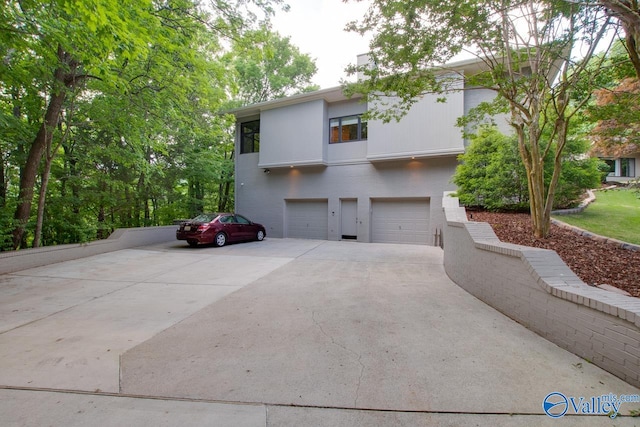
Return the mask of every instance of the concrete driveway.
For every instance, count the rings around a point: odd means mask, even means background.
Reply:
[[[604,415],[549,417],[542,412],[542,400],[554,390],[575,397],[640,394],[639,390],[537,336],[458,288],[444,273],[441,250],[434,247],[283,239],[269,239],[221,248],[208,247],[192,249],[179,242],[120,251],[0,276],[0,409],[4,425],[64,425],[68,426],[179,425],[279,426],[464,425],[520,426],[537,425],[640,425],[636,418],[622,417],[611,420]],[[622,413],[640,409],[640,404],[623,404]]]

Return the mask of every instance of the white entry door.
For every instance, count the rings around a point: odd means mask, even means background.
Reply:
[[[357,239],[357,200],[341,200],[341,239]]]

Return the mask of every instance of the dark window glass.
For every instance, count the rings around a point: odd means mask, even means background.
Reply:
[[[367,122],[362,120],[361,115],[356,115],[352,116],[348,116],[330,119],[329,125],[330,127],[330,132],[329,143],[337,143],[363,140],[367,139]]]
[[[245,218],[244,217],[240,215],[236,215],[236,222],[240,224],[244,224],[246,225],[250,224],[250,221]]]
[[[609,174],[613,175],[615,172],[615,160],[611,159],[604,159],[605,162],[608,166],[608,170]]]
[[[233,223],[233,216],[225,216],[220,218],[219,222],[224,223]]]
[[[359,119],[356,115],[356,117],[346,117],[342,119],[342,132],[341,134],[343,142],[353,141],[359,139],[358,133],[359,125]]]
[[[193,223],[194,222],[208,223],[214,220],[218,215],[217,213],[211,213],[209,214],[201,214],[192,219]]]
[[[340,142],[340,136],[339,138],[340,132],[340,119],[331,119],[330,122],[330,143],[335,143]]]
[[[621,176],[624,177],[634,177],[635,175],[635,159],[633,158],[622,158],[621,160],[620,158],[621,170]]]
[[[260,132],[260,120],[255,121],[247,122],[241,124],[241,133],[240,138],[241,144],[240,150],[241,154],[259,152]]]

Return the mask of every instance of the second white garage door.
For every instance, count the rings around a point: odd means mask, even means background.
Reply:
[[[326,240],[328,239],[328,204],[327,200],[288,200],[286,203],[286,228],[287,232],[286,237]]]
[[[372,213],[371,223],[372,233],[372,242],[381,243],[429,244],[430,240],[429,229],[429,199],[372,199],[371,211]]]

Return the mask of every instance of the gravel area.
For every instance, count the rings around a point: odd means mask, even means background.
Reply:
[[[479,211],[468,211],[467,216],[470,220],[490,223],[496,234],[502,241],[522,245],[555,250],[568,266],[586,283],[593,286],[607,284],[626,291],[636,297],[640,297],[640,251],[635,251],[623,249],[611,243],[600,242],[552,224],[550,237],[543,239],[535,238],[532,233],[530,215],[522,213],[499,213]]]

